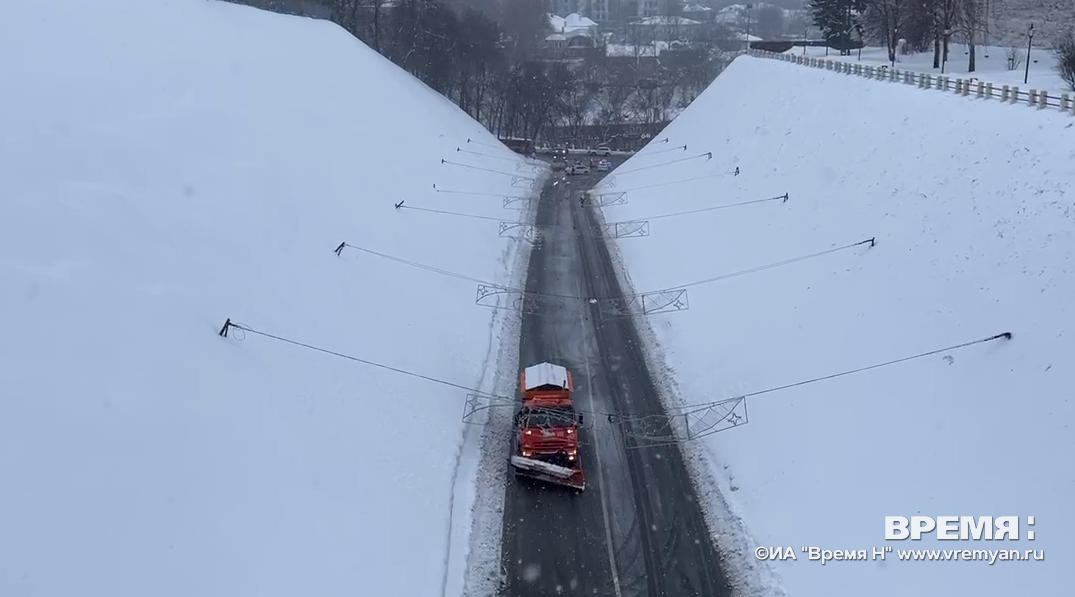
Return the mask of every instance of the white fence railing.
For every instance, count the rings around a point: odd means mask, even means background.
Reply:
[[[1004,85],[998,89],[990,82],[984,82],[974,78],[966,79],[896,69],[892,69],[887,66],[877,66],[831,60],[794,54],[783,54],[751,49],[748,54],[757,57],[768,58],[882,81],[899,82],[925,89],[937,89],[954,93],[962,96],[989,99],[996,99],[1006,103],[1021,103],[1038,109],[1053,108],[1075,116],[1075,102],[1069,93],[1052,95],[1048,92],[1034,89],[1022,90],[1016,86]]]

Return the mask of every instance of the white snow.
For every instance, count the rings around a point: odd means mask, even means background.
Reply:
[[[551,385],[564,388],[568,377],[568,373],[565,367],[545,362],[544,362],[524,368],[525,390],[529,390],[546,385]]]
[[[474,305],[475,284],[413,268],[348,247],[333,255],[341,242],[503,284],[518,247],[498,234],[496,221],[393,208],[395,203],[511,220],[499,196],[531,193],[511,186],[520,160],[460,110],[332,24],[203,0],[13,0],[0,23],[0,79],[5,83],[0,114],[0,397],[0,595],[221,596],[460,595],[468,552],[480,432],[460,422],[466,392],[232,328],[229,339],[216,335],[226,318],[277,336],[492,392],[502,316]],[[437,193],[437,188],[494,194],[490,196]],[[507,174],[440,163],[442,158]]]
[[[512,456],[510,460],[513,466],[526,470],[533,470],[543,472],[559,478],[569,478],[576,474],[576,470],[566,467],[555,465],[544,461],[516,456]]]
[[[663,51],[668,50],[670,46],[669,42],[661,41],[655,41],[648,44],[606,44],[606,55],[612,57],[658,56]]]
[[[1016,86],[1025,91],[1032,89],[1048,91],[1055,98],[1061,93],[1071,93],[1072,89],[1062,79],[1056,70],[1057,61],[1054,53],[1050,49],[1038,47],[1031,50],[1028,69],[1026,46],[1010,48],[991,46],[977,46],[975,54],[975,72],[969,72],[969,48],[964,44],[952,43],[949,48],[949,59],[944,68],[944,75],[956,79],[961,78],[974,79],[994,84],[998,91],[1002,85]],[[872,47],[863,48],[861,52],[854,50],[849,56],[839,56],[839,52],[821,47],[808,47],[805,55],[828,60],[867,64],[874,66],[891,66],[886,48]],[[942,74],[942,68],[933,68],[933,51],[897,55],[895,69],[938,75]],[[804,48],[796,47],[784,53],[803,55]],[[1013,56],[1018,57],[1013,63],[1009,59]]]
[[[548,14],[548,22],[551,29],[555,32],[562,34],[580,34],[587,35],[592,37],[596,33],[597,23],[589,18],[582,16],[577,13],[571,13],[564,17],[554,14]]]
[[[942,94],[769,60],[740,56],[661,136],[606,178],[606,193],[627,192],[628,204],[603,208],[607,221],[650,220],[650,237],[616,241],[636,292],[661,289],[787,260],[876,237],[876,243],[689,288],[689,310],[645,318],[652,358],[666,368],[668,396],[677,405],[705,404],[1009,332],[1015,336],[856,374],[748,398],[749,423],[687,444],[717,538],[754,594],[851,596],[1069,594],[1075,495],[1075,369],[1070,365],[1075,351],[1075,120],[1067,114]],[[1020,541],[891,541],[886,561],[812,563],[799,549],[868,550],[884,547],[884,516],[1020,516]],[[899,562],[895,550],[926,549],[1031,549],[1045,552],[1045,561]],[[759,563],[752,553],[755,546],[792,547],[800,559]],[[778,196],[788,192],[789,199],[659,219],[655,216]],[[685,159],[711,150],[714,158]]]

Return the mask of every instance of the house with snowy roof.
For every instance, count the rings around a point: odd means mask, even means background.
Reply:
[[[577,13],[572,13],[564,17],[553,14],[548,15],[549,25],[553,32],[545,38],[546,47],[552,49],[559,49],[573,47],[594,47],[598,34],[598,26],[596,22]]]
[[[656,40],[669,41],[683,39],[691,39],[697,36],[702,26],[700,21],[678,16],[652,16],[640,19],[628,25],[629,36],[636,43],[650,43]]]

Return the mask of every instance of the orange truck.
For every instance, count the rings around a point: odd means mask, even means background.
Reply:
[[[578,436],[584,417],[575,410],[573,403],[573,381],[570,373],[564,366],[543,362],[524,369],[520,375],[521,407],[515,416],[511,463],[517,475],[573,488],[579,491],[585,490],[585,477],[582,469]]]

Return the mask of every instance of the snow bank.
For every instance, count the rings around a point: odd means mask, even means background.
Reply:
[[[660,348],[653,351],[673,371],[678,404],[700,404],[824,376],[1011,331],[1014,337],[748,399],[749,424],[689,444],[710,502],[714,531],[741,566],[738,571],[760,594],[829,595],[1065,594],[1075,521],[1069,513],[1075,498],[1074,370],[1069,364],[1075,352],[1075,216],[1070,189],[1075,176],[1075,130],[1071,116],[949,96],[767,60],[741,57],[656,140],[604,180],[608,192],[627,192],[628,204],[603,208],[607,221],[650,219],[650,238],[620,240],[618,246],[636,292],[666,288],[792,259],[876,237],[876,243],[689,288],[690,311],[652,316],[647,323]],[[892,541],[885,561],[811,563],[800,547],[850,551],[883,547],[885,515],[1020,516],[1021,541]],[[899,562],[895,549],[1039,549],[1045,561]],[[800,559],[759,563],[751,550],[756,546],[792,546]],[[659,219],[654,216],[777,196],[788,193],[791,199]],[[714,157],[671,162],[711,151]]]
[[[1021,47],[1008,48],[993,46],[977,46],[975,54],[975,72],[969,72],[969,48],[964,44],[952,43],[949,50],[949,60],[946,64],[943,75],[950,77],[953,82],[960,78],[992,82],[999,96],[1001,86],[1006,85],[1017,87],[1024,93],[1030,90],[1041,90],[1049,92],[1054,104],[1060,93],[1071,93],[1070,86],[1065,83],[1056,70],[1057,58],[1051,50],[1043,48],[1035,48],[1030,57],[1031,63],[1027,70],[1025,42]],[[808,47],[804,55],[827,60],[878,66],[891,66],[886,48],[869,47],[853,51],[849,56],[842,56],[836,51],[822,47]],[[940,68],[933,68],[933,51],[897,55],[895,69],[930,74],[936,76],[942,75]],[[785,54],[803,55],[803,47],[789,49]]]
[[[272,334],[468,386],[492,383],[484,361],[498,352],[493,312],[473,305],[475,286],[350,249],[332,254],[340,241],[487,280],[504,280],[512,249],[493,221],[394,208],[393,203],[509,219],[499,197],[435,193],[437,188],[514,195],[530,192],[511,187],[519,158],[445,100],[330,23],[275,15],[236,5],[195,0],[108,0],[103,2],[15,0],[0,27],[0,77],[6,89],[0,119],[0,173],[4,194],[0,239],[0,595],[66,595],[436,595],[461,591],[475,462],[455,479],[459,457],[476,451],[463,445],[463,391],[234,329],[227,340],[216,335],[226,318]],[[509,173],[500,174],[441,163],[442,158]],[[460,145],[488,156],[455,152]]]

